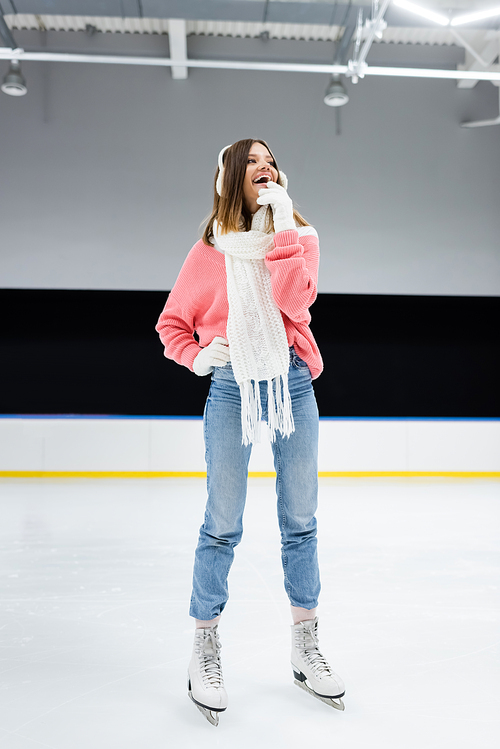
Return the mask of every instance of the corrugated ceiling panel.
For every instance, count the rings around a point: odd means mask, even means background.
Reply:
[[[10,29],[41,29],[67,31],[85,31],[87,25],[94,26],[98,31],[108,33],[168,34],[168,19],[89,16],[11,14],[4,17]],[[300,24],[256,23],[246,22],[187,20],[187,34],[201,35],[243,37],[257,37],[266,30],[271,38],[282,39],[327,40],[336,40],[342,27],[336,26]],[[384,33],[382,43],[450,45],[457,43],[451,33],[441,27],[412,28],[396,27],[388,27]]]
[[[330,26],[303,24],[257,23],[247,22],[197,21],[187,21],[187,28],[188,34],[221,36],[241,37],[246,38],[260,36],[263,32],[267,32],[271,38],[284,39],[329,40],[337,39],[340,26]]]
[[[66,31],[85,31],[87,25],[93,25],[99,32],[108,33],[168,34],[168,19],[147,18],[91,16],[68,16],[56,15],[12,14],[4,16],[8,25],[12,30],[45,28],[49,30]]]
[[[415,27],[411,28],[397,27],[388,27],[384,32],[382,41],[386,43],[443,45],[452,45],[457,43],[451,32],[441,27],[433,28],[421,28]]]
[[[187,22],[188,33],[202,35],[217,35],[239,37],[257,37],[264,31],[268,31],[270,38],[286,39],[327,40],[336,40],[342,27],[337,26],[298,24],[220,22],[196,20]],[[381,42],[390,43],[413,44],[450,45],[456,42],[451,32],[439,27],[434,28],[430,27],[421,28],[415,27],[388,27],[384,32]]]

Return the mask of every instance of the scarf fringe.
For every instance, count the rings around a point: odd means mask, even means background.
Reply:
[[[262,416],[262,412],[259,383],[254,380],[247,380],[239,385],[241,398],[242,445],[247,445],[260,441],[260,424]]]
[[[294,424],[291,399],[288,387],[288,375],[286,374],[267,381],[268,405],[268,424],[271,442],[275,442],[278,431],[283,438],[289,438],[294,431]],[[242,444],[247,445],[260,442],[262,411],[259,383],[254,380],[247,380],[240,384],[242,433]]]
[[[268,424],[270,431],[270,437],[273,443],[276,438],[276,433],[279,432],[283,438],[288,438],[295,430],[294,424],[291,399],[288,386],[288,374],[283,375],[279,375],[272,380],[268,380]]]

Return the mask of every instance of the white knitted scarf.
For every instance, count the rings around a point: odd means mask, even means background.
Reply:
[[[220,227],[214,222],[215,245],[225,256],[229,310],[227,329],[227,335],[233,372],[241,393],[242,444],[246,445],[260,441],[260,423],[262,415],[259,381],[267,381],[268,391],[268,424],[272,442],[278,432],[284,437],[289,437],[294,431],[292,408],[288,385],[289,349],[283,320],[272,294],[271,277],[264,260],[266,253],[273,248],[273,235],[264,232],[268,206],[263,206],[254,215],[250,231],[220,234]]]

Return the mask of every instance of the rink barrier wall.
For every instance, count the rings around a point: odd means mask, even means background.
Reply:
[[[320,415],[332,417],[500,417],[500,350],[497,344],[500,321],[500,297],[469,297],[319,293],[313,306],[311,328],[324,362],[324,373],[313,382]],[[167,291],[120,291],[34,288],[30,289],[0,289],[0,360],[4,363],[0,393],[0,414],[109,414],[195,416],[203,413],[211,377],[199,377],[166,357],[154,327],[167,299]]]
[[[33,479],[46,478],[50,479],[57,478],[65,479],[78,478],[103,479],[109,478],[114,479],[172,478],[195,478],[206,479],[206,473],[200,472],[102,472],[82,471],[78,472],[64,471],[55,472],[47,471],[0,471],[0,478],[28,478]],[[500,479],[500,472],[375,472],[347,472],[318,472],[318,478],[438,478],[461,479]],[[249,478],[276,478],[276,472],[252,472],[248,473]]]
[[[0,415],[0,478],[176,478],[189,477],[206,478],[202,421],[200,417],[77,416],[11,415]],[[500,478],[500,419],[351,418],[320,418],[319,477],[380,477],[419,478],[436,477],[462,479],[479,478]],[[270,442],[266,439],[267,430],[264,424],[263,443],[254,446],[249,467],[250,477],[275,477]]]

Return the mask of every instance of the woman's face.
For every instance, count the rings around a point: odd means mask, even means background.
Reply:
[[[256,212],[261,206],[256,201],[259,196],[259,190],[266,188],[268,181],[278,182],[278,173],[275,167],[273,166],[274,160],[272,156],[264,145],[255,141],[251,147],[248,156],[246,171],[243,187],[244,198],[246,205],[252,214]]]

